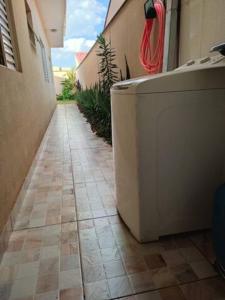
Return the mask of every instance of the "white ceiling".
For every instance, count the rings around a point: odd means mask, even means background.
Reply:
[[[49,43],[52,48],[63,47],[63,40],[65,29],[66,4],[66,0],[36,0],[36,3],[42,18]]]

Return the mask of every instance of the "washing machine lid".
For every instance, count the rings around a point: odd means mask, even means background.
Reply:
[[[170,72],[162,73],[155,75],[150,75],[129,80],[117,83],[111,89],[112,93],[127,94],[143,94],[160,93],[190,90],[224,89],[225,87],[225,57],[219,56],[215,58],[211,58],[208,60],[205,58],[197,60],[198,62],[202,60],[204,63],[191,63],[194,61],[189,61],[184,65],[175,70]]]

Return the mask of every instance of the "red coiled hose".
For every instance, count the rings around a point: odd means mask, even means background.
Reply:
[[[156,18],[154,19],[146,19],[146,22],[140,49],[140,60],[144,68],[147,72],[151,74],[155,74],[160,72],[162,71],[163,59],[164,42],[165,24],[165,8],[163,2],[160,0],[156,0],[154,5],[156,12]],[[151,35],[154,22],[155,21],[159,22],[158,23],[158,35],[155,48],[154,53],[152,53],[151,44]]]

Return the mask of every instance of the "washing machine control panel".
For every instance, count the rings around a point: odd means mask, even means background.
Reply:
[[[199,67],[213,66],[218,65],[225,66],[225,56],[221,55],[217,55],[215,56],[208,57],[210,56],[208,56],[197,59],[192,59],[188,61],[188,62],[176,69],[177,70],[181,70],[192,67],[194,68]]]

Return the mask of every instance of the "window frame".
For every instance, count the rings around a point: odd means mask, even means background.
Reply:
[[[8,47],[12,49],[13,57],[13,63],[15,67],[16,68],[9,68],[8,63],[5,52],[5,44],[3,38],[2,29],[0,25],[0,54],[2,58],[2,64],[0,61],[0,67],[3,67],[8,69],[12,71],[15,71],[22,72],[20,59],[19,54],[19,50],[17,41],[16,28],[14,20],[14,16],[12,4],[11,0],[0,0],[2,6],[5,7],[5,13],[2,9],[2,13],[6,15],[10,39],[9,39],[5,36],[6,37],[4,38],[9,40],[9,45],[7,45]]]
[[[0,66],[5,66],[5,68],[7,64],[5,55],[3,42],[1,30],[1,26],[0,29]]]
[[[36,38],[37,40],[36,34],[34,30],[33,19],[32,12],[28,3],[27,0],[24,1],[25,3],[26,17],[28,30],[29,38],[31,46],[36,50]]]
[[[44,77],[45,81],[49,83],[50,81],[49,70],[48,66],[48,62],[46,50],[45,46],[41,38],[42,37],[39,37],[39,41],[41,53],[42,64]]]

